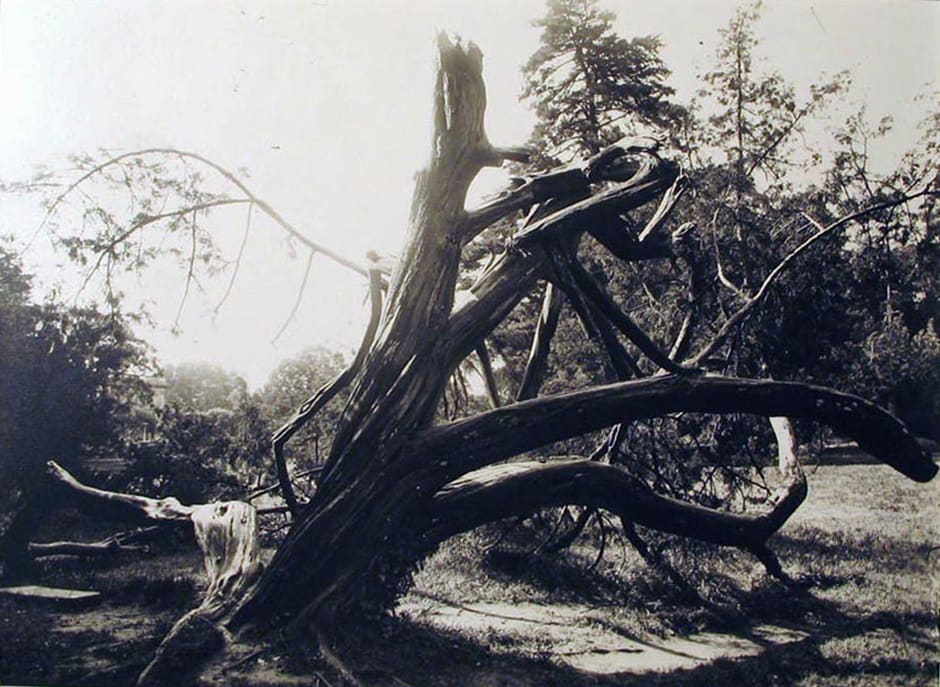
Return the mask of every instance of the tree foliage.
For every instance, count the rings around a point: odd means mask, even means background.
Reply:
[[[130,408],[146,399],[148,391],[140,376],[147,371],[147,350],[120,317],[90,308],[72,308],[50,301],[38,305],[31,300],[31,279],[10,249],[0,245],[0,394],[0,478],[3,482],[2,500],[4,557],[8,572],[19,563],[25,549],[25,540],[35,524],[36,499],[40,499],[46,460],[56,459],[74,468],[89,456],[119,450],[126,429],[135,422]]]
[[[193,410],[205,412],[214,409],[225,409],[232,410],[244,403],[248,395],[247,384],[243,378],[216,365],[208,363],[182,363],[165,367],[164,372],[167,384],[165,400],[169,403],[176,403]]]
[[[603,147],[628,134],[668,132],[682,116],[682,109],[671,101],[673,91],[665,82],[670,72],[659,56],[660,40],[652,35],[625,40],[613,31],[613,13],[600,10],[596,0],[549,0],[547,14],[533,23],[542,29],[539,48],[524,66],[525,89],[522,97],[534,107],[538,120],[532,138],[536,149],[557,159],[569,159],[581,155],[592,156]]]
[[[129,445],[125,451],[128,467],[119,477],[111,480],[109,485],[133,493],[162,497],[173,496],[188,504],[243,497],[247,491],[259,485],[270,474],[269,453],[271,426],[259,406],[246,399],[233,410],[219,409],[202,413],[173,402],[157,412],[157,420],[153,429],[154,440]]]
[[[689,187],[681,216],[695,218],[695,224],[672,224],[678,254],[671,263],[652,260],[623,265],[592,241],[585,241],[578,253],[618,304],[681,360],[723,333],[730,317],[760,294],[760,302],[701,363],[714,370],[782,379],[806,379],[842,387],[887,402],[921,433],[932,434],[939,418],[924,420],[932,411],[933,356],[923,347],[930,339],[925,304],[936,271],[923,265],[932,232],[927,219],[934,201],[929,195],[908,206],[908,214],[887,209],[800,255],[798,266],[783,273],[765,296],[762,284],[793,251],[829,221],[928,184],[931,155],[909,155],[893,180],[877,181],[863,158],[874,138],[888,133],[885,123],[867,133],[862,119],[853,118],[833,137],[834,156],[824,176],[818,174],[825,157],[807,146],[804,133],[817,117],[831,113],[851,84],[847,71],[809,85],[805,98],[778,72],[762,64],[758,54],[759,2],[739,8],[720,34],[713,65],[705,72],[697,96],[687,109],[671,106],[673,144],[684,152]],[[606,60],[607,82],[590,78],[589,69],[577,75],[579,51],[602,59],[612,46],[637,45],[613,35],[610,13],[599,12],[595,3],[549,3],[539,48],[525,68],[527,97],[539,119],[532,140],[546,149],[564,143],[586,154],[621,133],[614,118],[593,113],[617,111],[618,102],[603,85],[648,79],[649,91],[669,95],[664,79],[669,71],[632,72],[628,61]],[[743,417],[634,421],[618,439],[624,443],[612,453],[655,488],[712,504],[717,496],[733,500],[748,490],[767,493],[761,478],[755,486],[751,472],[767,454],[770,428]],[[571,387],[617,378],[599,339],[593,354],[574,343],[585,333],[567,304],[560,319],[549,362],[552,391],[567,376]],[[537,305],[534,299],[524,303],[493,335],[507,371],[518,383]],[[920,385],[905,374],[883,375],[873,371],[872,341],[895,346],[886,356],[923,371]],[[884,327],[891,318],[879,289],[916,322],[906,335]],[[642,118],[667,101],[634,102],[634,116]],[[624,218],[629,226],[642,227],[642,217]],[[717,474],[727,479],[703,482],[703,477]],[[640,359],[642,375],[655,371]],[[658,44],[644,42],[654,56]]]

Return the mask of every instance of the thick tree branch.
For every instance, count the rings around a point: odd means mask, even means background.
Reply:
[[[475,350],[481,365],[483,378],[488,396],[493,407],[496,408],[501,407],[499,392],[490,356],[485,340],[479,344]]]
[[[58,483],[67,488],[70,497],[77,507],[103,517],[134,523],[157,521],[188,523],[193,515],[193,507],[183,505],[174,497],[158,499],[103,490],[85,485],[74,478],[70,473],[53,461],[49,461],[47,465],[49,475]]]
[[[551,341],[556,331],[562,305],[561,292],[549,282],[545,284],[542,300],[542,304],[530,348],[525,369],[516,400],[520,401],[535,397],[541,385],[550,350]]]
[[[770,510],[760,515],[736,514],[704,507],[660,495],[622,469],[588,460],[564,461],[551,463],[521,462],[486,467],[470,473],[446,485],[435,496],[427,536],[432,542],[492,521],[512,516],[525,515],[542,508],[557,506],[578,505],[585,508],[567,536],[555,543],[555,549],[567,546],[584,526],[595,508],[603,508],[621,517],[626,532],[646,560],[654,558],[636,534],[634,524],[713,543],[745,549],[755,554],[772,575],[790,581],[765,541],[783,525],[807,496],[806,480],[795,453],[795,441],[788,418],[775,417],[770,419],[778,443],[778,469],[785,482],[769,500]]]
[[[621,343],[609,320],[584,293],[572,277],[569,264],[568,250],[560,248],[552,252],[553,268],[550,278],[563,290],[569,303],[578,317],[587,336],[599,344],[606,355],[608,363],[609,381],[622,381],[634,377],[642,376],[642,372]]]
[[[656,235],[670,215],[676,204],[684,193],[688,186],[686,177],[680,174],[675,180],[673,184],[663,196],[657,210],[637,237],[638,242],[642,244],[656,239]]]
[[[639,169],[629,179],[547,216],[516,236],[514,243],[520,249],[526,250],[534,243],[544,239],[547,235],[587,229],[596,221],[601,221],[649,202],[672,185],[678,175],[678,167],[651,155],[643,155]]]
[[[547,258],[543,247],[570,229],[572,241],[577,232],[585,230],[594,221],[607,221],[612,215],[639,207],[654,198],[673,183],[677,175],[677,167],[645,154],[638,169],[634,160],[629,160],[631,175],[628,180],[595,196],[573,202],[568,199],[547,203],[538,209],[525,229],[517,235],[513,245],[478,281],[473,290],[476,298],[463,305],[450,317],[444,338],[449,364],[455,366],[466,357],[487,334],[500,323],[545,272]],[[575,168],[574,172],[583,176],[583,172]]]
[[[517,403],[456,422],[426,430],[415,437],[409,450],[412,455],[434,455],[437,463],[446,466],[435,473],[442,485],[465,473],[544,445],[614,425],[676,412],[737,413],[807,419],[826,424],[856,441],[862,449],[914,480],[926,482],[936,474],[938,468],[904,425],[883,409],[861,398],[822,387],[799,383],[729,378],[717,376],[685,376],[667,375],[596,387]]]
[[[783,525],[805,498],[806,491],[805,480],[790,484],[769,511],[760,515],[738,514],[708,508],[657,494],[642,482],[617,467],[587,460],[512,463],[483,468],[446,485],[434,497],[435,524],[429,531],[431,540],[438,540],[493,520],[530,513],[541,508],[568,505],[601,508],[632,522],[657,530],[726,546],[748,548],[760,545]]]
[[[578,288],[603,317],[609,321],[641,351],[662,369],[670,372],[687,374],[693,371],[675,362],[627,315],[617,306],[612,299],[594,280],[573,256],[568,256],[566,263],[571,276]]]
[[[515,212],[526,211],[535,206],[554,199],[583,198],[587,196],[590,185],[583,171],[575,167],[566,167],[547,172],[528,179],[519,179],[509,188],[484,205],[467,213],[462,233],[462,241],[466,242],[499,220]]]

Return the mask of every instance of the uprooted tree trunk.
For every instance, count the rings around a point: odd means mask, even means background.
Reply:
[[[439,62],[433,100],[434,128],[430,163],[417,177],[406,244],[382,302],[380,279],[372,272],[373,319],[352,368],[311,398],[275,438],[275,454],[285,499],[295,517],[288,535],[262,573],[242,567],[234,577],[224,568],[209,571],[215,580],[205,601],[176,625],[140,681],[155,683],[202,650],[219,648],[230,633],[288,623],[305,624],[322,633],[389,605],[408,584],[415,566],[449,536],[497,519],[569,504],[604,509],[649,528],[752,551],[772,567],[776,563],[765,544],[805,498],[805,481],[792,464],[792,437],[781,419],[774,425],[789,478],[777,499],[760,515],[738,514],[702,507],[657,494],[620,467],[584,460],[545,463],[504,461],[543,445],[635,420],[678,412],[740,413],[814,420],[830,425],[906,475],[921,482],[931,479],[937,470],[907,430],[891,415],[860,398],[811,385],[710,376],[678,364],[639,329],[577,262],[576,245],[586,231],[623,261],[669,257],[674,247],[659,232],[682,190],[678,166],[660,158],[648,140],[611,146],[583,164],[549,172],[518,183],[479,209],[465,210],[467,189],[481,168],[521,157],[519,150],[492,147],[483,130],[485,99],[480,50],[441,38],[438,42]],[[451,424],[433,425],[438,405],[451,374],[468,355],[485,348],[484,339],[539,282],[551,282],[519,401]],[[553,324],[561,292],[605,351],[620,382],[547,397],[537,395]],[[351,388],[329,457],[310,503],[301,503],[294,497],[281,450],[294,431],[345,384]],[[487,226],[520,210],[529,216],[511,243],[475,284],[472,297],[455,309],[455,291],[462,248]],[[218,535],[254,565],[254,545],[217,526],[226,517],[252,517],[250,511],[228,504],[192,507],[146,500],[132,502],[139,512],[158,512],[193,522],[199,534],[203,516],[211,523],[205,542]],[[632,233],[620,215],[658,200],[659,208],[641,233]],[[640,370],[619,339],[624,337],[663,371],[658,376],[629,380]]]

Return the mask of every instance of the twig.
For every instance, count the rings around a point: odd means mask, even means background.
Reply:
[[[318,251],[311,249],[308,254],[308,258],[305,267],[301,283],[298,289],[294,303],[287,317],[281,327],[272,339],[270,343],[276,343],[293,320],[299,309],[312,267],[313,260]]]
[[[246,221],[243,235],[234,264],[232,274],[226,288],[225,292],[213,311],[213,315],[218,315],[222,306],[227,300],[232,290],[243,259],[244,253],[249,237],[251,226],[252,212],[255,204],[251,202],[248,207],[246,215]]]
[[[173,328],[177,329],[194,277],[194,270],[197,248],[197,229],[196,212],[193,211],[190,230],[191,234],[191,246],[188,266],[183,294],[180,301],[174,321]]]

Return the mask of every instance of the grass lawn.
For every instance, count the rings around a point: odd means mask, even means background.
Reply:
[[[810,498],[773,542],[788,573],[809,583],[805,590],[792,590],[774,581],[746,554],[703,546],[674,546],[665,553],[677,569],[693,577],[693,594],[646,566],[633,551],[609,540],[604,558],[594,566],[601,539],[590,531],[564,554],[531,553],[531,539],[517,528],[497,543],[492,532],[475,532],[450,541],[426,563],[395,615],[360,630],[340,647],[347,664],[356,668],[369,685],[447,685],[698,686],[725,685],[935,685],[937,680],[935,581],[940,564],[937,558],[940,482],[919,486],[882,465],[822,466],[810,475]],[[0,684],[128,685],[174,620],[196,602],[202,586],[200,557],[193,552],[126,556],[106,562],[82,563],[64,558],[44,563],[34,583],[103,591],[103,600],[93,607],[74,611],[0,598]],[[226,685],[343,684],[316,656],[270,637],[262,652],[223,678]],[[685,647],[721,648],[730,636],[743,653],[707,661],[688,661]],[[610,644],[616,641],[663,650],[652,653]],[[775,628],[771,639],[761,628]]]

